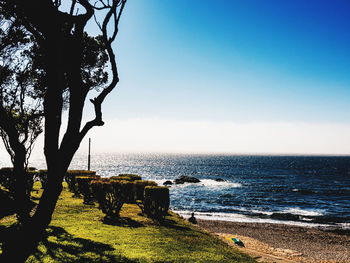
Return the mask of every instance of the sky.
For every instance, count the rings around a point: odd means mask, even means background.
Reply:
[[[95,143],[95,151],[121,151],[245,153],[328,154],[350,154],[350,17],[350,2],[345,0],[326,1],[314,0],[281,1],[277,0],[234,0],[181,0],[175,1],[165,0],[129,0],[122,18],[118,38],[114,46],[117,56],[121,80],[119,86],[107,100],[104,106],[105,127],[95,129],[90,135]]]
[[[236,122],[328,122],[349,123],[350,73],[350,21],[348,17],[350,6],[348,1],[277,1],[186,0],[179,1],[141,0],[133,0],[128,2],[120,29],[119,38],[115,46],[118,56],[121,79],[119,89],[111,97],[106,114],[108,118],[160,117],[165,119],[229,121]]]
[[[95,151],[134,151],[243,153],[330,154],[350,154],[350,17],[350,2],[345,0],[326,1],[318,0],[265,0],[219,0],[215,1],[203,0],[133,0],[129,0],[122,18],[118,38],[114,46],[117,56],[121,80],[119,86],[107,100],[104,106],[105,127],[96,129],[90,134],[95,143]],[[115,143],[110,144],[111,137]]]
[[[215,0],[128,0],[119,29],[119,34],[114,47],[116,53],[120,79],[117,89],[107,98],[103,106],[105,126],[96,128],[86,137],[92,137],[94,152],[148,152],[264,154],[350,154],[350,0]],[[92,109],[90,104],[84,114],[87,119],[92,115]],[[85,138],[80,151],[85,153],[87,142]],[[37,148],[41,148],[41,141]]]

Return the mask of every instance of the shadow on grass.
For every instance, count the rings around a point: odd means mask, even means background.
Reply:
[[[130,218],[126,217],[112,218],[106,217],[102,219],[103,223],[109,225],[127,227],[136,228],[144,226],[143,224]]]
[[[161,226],[162,226],[173,229],[181,231],[193,231],[192,229],[186,226],[179,225],[177,222],[171,219],[168,219],[166,218],[156,222]]]
[[[98,263],[102,262],[111,263],[135,263],[137,262],[116,254],[113,247],[107,244],[86,239],[75,237],[67,232],[61,227],[52,226],[47,229],[46,235],[37,248],[26,262],[46,262],[79,263]],[[5,236],[12,233],[8,231],[12,228],[0,226],[0,236]],[[1,237],[0,244],[4,241]]]
[[[11,197],[10,192],[2,189],[0,189],[0,219],[6,216],[13,215],[15,212],[14,206],[15,207],[13,198]]]
[[[7,237],[13,233],[12,231],[12,227],[8,227],[3,225],[0,225],[0,245],[5,241]]]
[[[37,251],[34,253],[34,257],[40,262],[45,262],[40,260],[44,255],[48,255],[56,262],[69,262],[73,263],[84,262],[120,262],[131,263],[136,262],[120,256],[113,255],[114,248],[112,246],[102,243],[86,239],[75,237],[64,230],[63,228],[52,226],[47,231],[47,237],[42,242],[43,247],[39,246]]]

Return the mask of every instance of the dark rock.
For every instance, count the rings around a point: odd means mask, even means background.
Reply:
[[[221,178],[217,178],[216,180],[215,178],[215,181],[220,182],[225,182],[225,180]]]
[[[173,183],[172,182],[168,180],[169,181],[166,181],[162,184],[165,185],[172,185]]]
[[[292,214],[290,213],[273,213],[271,216],[272,219],[283,220],[298,221],[300,219],[299,215]]]
[[[174,180],[175,184],[193,183],[199,183],[200,181],[200,180],[194,177],[186,176],[181,176],[178,178]]]

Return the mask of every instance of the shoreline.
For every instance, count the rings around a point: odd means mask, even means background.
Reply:
[[[209,232],[218,236],[229,244],[250,255],[260,261],[269,262],[290,263],[297,263],[301,262],[310,263],[345,263],[350,262],[350,232],[337,230],[333,231],[307,227],[295,226],[280,224],[258,223],[244,223],[215,220],[205,220],[197,218],[199,227]],[[243,241],[245,247],[241,248],[233,243],[231,237],[236,237]]]
[[[196,211],[195,214],[197,219],[208,221],[220,221],[238,223],[249,223],[270,224],[285,225],[297,227],[301,227],[317,229],[325,231],[331,231],[348,233],[350,236],[350,223],[320,223],[304,221],[281,220],[270,218],[253,217],[246,215],[237,213],[211,212],[200,212]],[[185,218],[190,217],[192,211],[187,210],[172,210],[176,213]],[[274,214],[271,212],[263,212],[267,215]],[[258,212],[262,213],[261,211]]]

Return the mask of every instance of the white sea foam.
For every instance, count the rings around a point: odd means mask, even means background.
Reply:
[[[229,213],[222,213],[200,212],[195,212],[195,217],[199,219],[207,220],[224,221],[232,222],[247,223],[260,223],[279,224],[283,224],[287,225],[314,228],[324,228],[326,229],[333,228],[350,229],[350,223],[344,223],[332,225],[330,224],[320,224],[303,222],[291,221],[285,221],[270,219],[266,219],[246,216],[241,214]],[[191,215],[192,211],[174,211],[187,220]]]
[[[178,184],[174,184],[171,186],[180,187],[187,187],[200,186],[205,187],[209,189],[228,188],[239,188],[243,186],[241,185],[243,184],[234,182],[226,181],[218,182],[218,181],[211,179],[200,179],[200,182],[198,183],[190,183]],[[168,180],[167,179],[159,180],[150,179],[154,181],[159,185],[163,185],[164,182]],[[171,180],[169,179],[169,181],[173,181]]]
[[[320,216],[325,215],[319,210],[309,210],[297,208],[289,208],[280,212],[283,213],[287,213],[296,215],[307,216]]]
[[[242,184],[240,183],[225,181],[220,182],[215,180],[209,179],[202,179],[200,183],[198,183],[206,187],[213,188],[238,188],[242,187]]]
[[[254,213],[268,215],[272,215],[273,213],[274,212],[270,212],[258,210],[252,209],[254,210],[249,210]]]
[[[338,225],[343,229],[350,229],[350,223],[339,223]]]
[[[146,180],[151,180],[155,182],[160,186],[162,186],[165,181],[169,181],[164,179],[148,179]],[[168,180],[170,181],[172,180]]]

